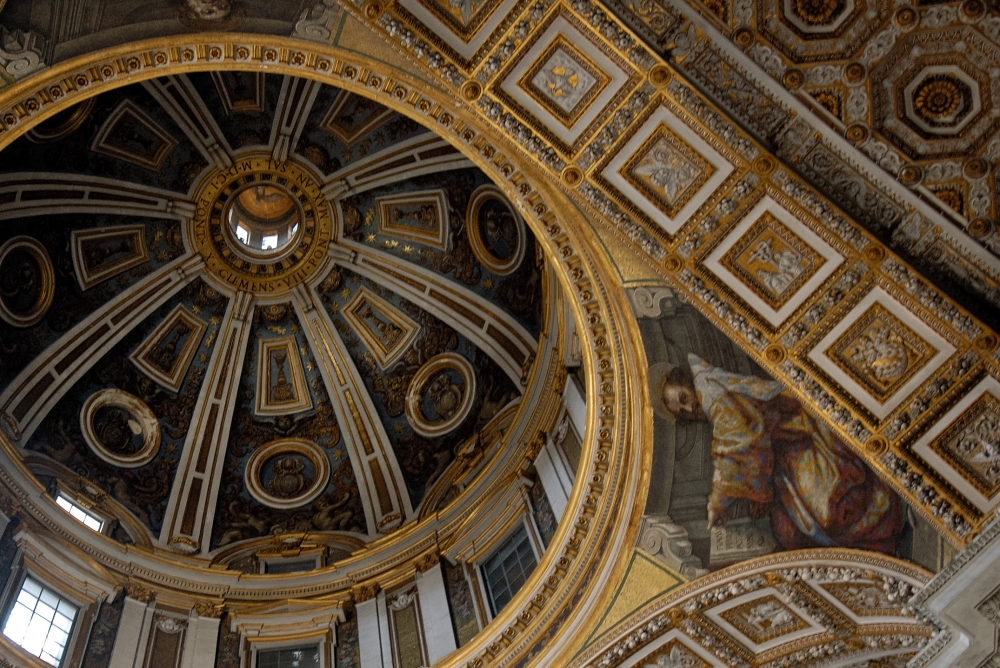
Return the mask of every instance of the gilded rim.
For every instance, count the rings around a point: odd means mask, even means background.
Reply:
[[[471,411],[476,391],[476,381],[473,368],[463,356],[453,353],[443,353],[428,360],[415,374],[408,387],[405,404],[405,414],[410,424],[417,433],[429,437],[435,437],[449,432],[458,427]],[[462,396],[452,416],[442,421],[430,421],[423,414],[421,407],[427,385],[436,374],[447,370],[456,371],[465,384],[462,392]]]
[[[467,209],[467,225],[468,239],[473,252],[479,261],[488,269],[497,275],[508,275],[517,270],[524,258],[526,247],[526,232],[523,221],[499,189],[491,185],[484,185],[472,193]],[[481,208],[491,200],[499,201],[509,211],[513,218],[517,235],[517,245],[510,257],[505,259],[497,257],[492,253],[482,237],[479,227],[478,218]]]
[[[196,251],[204,257],[208,273],[239,290],[247,290],[267,294],[284,293],[310,278],[323,265],[333,234],[333,216],[329,205],[322,194],[321,185],[308,170],[292,161],[276,161],[262,153],[237,157],[229,169],[217,170],[203,181],[196,199],[196,211],[190,222],[190,232]],[[303,216],[297,240],[274,256],[251,254],[248,248],[240,253],[233,250],[241,244],[233,238],[223,217],[227,204],[236,193],[253,184],[267,185],[272,182],[278,183],[298,201]]]
[[[154,459],[159,450],[161,439],[159,422],[149,407],[137,397],[124,391],[116,389],[105,389],[94,393],[85,403],[81,411],[80,423],[83,436],[86,443],[99,458],[113,465],[125,468],[137,468],[145,465]],[[105,407],[114,407],[122,409],[134,418],[142,436],[142,447],[131,455],[123,455],[109,450],[101,441],[94,428],[93,421],[97,411]]]
[[[21,313],[11,310],[0,298],[0,318],[13,326],[21,328],[29,327],[39,322],[47,313],[53,301],[55,289],[55,279],[53,265],[45,247],[34,238],[26,236],[18,236],[9,240],[0,247],[0,268],[10,253],[20,250],[28,253],[35,261],[39,269],[41,283],[38,287],[38,296],[31,308],[27,312]]]
[[[300,507],[316,499],[328,485],[330,474],[330,466],[327,457],[319,446],[305,439],[287,438],[270,442],[257,449],[248,460],[244,475],[247,490],[253,498],[266,506],[277,509],[291,509]],[[300,494],[287,498],[272,495],[261,480],[262,469],[268,462],[282,455],[300,455],[308,459],[314,466],[316,474],[311,484]]]

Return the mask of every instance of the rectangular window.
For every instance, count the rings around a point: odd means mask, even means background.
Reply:
[[[299,559],[295,560],[289,559],[284,559],[264,562],[264,573],[269,574],[285,574],[303,572],[313,570],[317,568],[317,561],[314,557],[309,559]]]
[[[320,650],[318,645],[304,647],[272,649],[258,651],[256,658],[256,668],[321,668]]]
[[[270,234],[268,235],[264,235],[262,239],[261,250],[273,249],[277,248],[278,234]]]
[[[78,610],[77,606],[71,603],[29,576],[25,578],[15,603],[8,616],[4,626],[4,635],[30,653],[55,666],[59,665],[69,638],[73,623]]]
[[[249,230],[241,225],[237,225],[236,235],[238,240],[245,244],[249,244],[250,235]]]
[[[482,571],[493,615],[498,614],[525,582],[537,564],[536,558],[526,528],[522,524],[515,533],[503,542],[500,546],[482,565]]]
[[[59,493],[56,498],[56,503],[89,528],[99,532],[102,530],[104,522],[96,516],[88,512],[76,503]]]

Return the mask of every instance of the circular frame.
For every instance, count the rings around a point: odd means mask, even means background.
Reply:
[[[62,139],[72,134],[80,128],[90,115],[96,103],[96,97],[91,97],[78,104],[66,120],[58,125],[47,130],[43,130],[36,126],[27,132],[25,136],[30,141],[39,144],[54,142]]]
[[[27,314],[19,314],[9,309],[0,298],[0,316],[8,323],[16,327],[23,328],[29,327],[37,323],[44,317],[51,306],[55,290],[55,280],[54,271],[51,260],[45,247],[34,238],[26,236],[19,236],[10,239],[0,247],[0,267],[11,252],[18,250],[23,250],[30,254],[38,264],[41,276],[41,284],[38,298]]]
[[[484,185],[474,191],[469,201],[466,218],[466,227],[471,248],[477,259],[490,271],[499,275],[507,275],[513,273],[522,263],[525,253],[527,237],[524,222],[499,189],[491,185]],[[478,219],[479,212],[486,203],[492,199],[496,199],[502,202],[511,213],[514,219],[518,238],[515,250],[511,257],[503,260],[494,256],[480,234]]]
[[[412,428],[419,434],[429,437],[436,437],[452,431],[468,416],[473,404],[476,388],[475,374],[471,365],[463,356],[453,353],[443,353],[432,358],[423,365],[412,378],[407,390],[405,405],[405,414]],[[448,419],[438,422],[430,422],[422,415],[421,406],[425,387],[432,377],[440,371],[449,369],[456,371],[462,378],[465,383],[465,389],[458,407],[454,414]]]
[[[304,213],[302,206],[295,197],[288,189],[274,183],[266,183],[254,182],[237,187],[228,198],[223,208],[221,229],[232,251],[246,261],[261,264],[275,263],[286,258],[295,251],[304,234],[305,227],[303,223]],[[297,215],[297,229],[281,247],[272,252],[255,249],[245,244],[234,235],[228,217],[231,213],[240,195],[251,188],[260,185],[278,188],[290,198]]]
[[[96,392],[87,399],[81,411],[81,429],[86,443],[99,458],[115,466],[126,468],[137,468],[147,464],[157,455],[161,441],[160,423],[149,407],[138,398],[133,395],[118,389],[104,389]],[[108,450],[100,440],[93,428],[93,418],[98,410],[107,406],[116,406],[128,412],[137,422],[143,436],[142,447],[133,455],[121,455]]]
[[[267,294],[284,293],[313,276],[314,272],[324,264],[333,234],[333,215],[329,204],[323,196],[320,185],[312,173],[297,162],[289,161],[279,162],[263,154],[239,155],[228,169],[218,169],[206,177],[197,189],[195,215],[190,219],[189,228],[197,252],[205,258],[207,272],[234,288]],[[278,183],[295,199],[303,214],[296,240],[285,247],[281,252],[266,256],[252,255],[245,246],[240,254],[233,252],[237,246],[243,246],[228,232],[229,224],[222,217],[229,199],[247,186]]]
[[[326,488],[331,474],[329,462],[321,447],[309,440],[293,438],[283,438],[268,443],[257,449],[250,457],[245,468],[244,477],[247,490],[254,499],[266,506],[277,509],[291,509],[300,507],[316,499]],[[273,458],[284,453],[301,455],[310,460],[316,470],[316,476],[312,484],[303,492],[295,497],[283,498],[271,495],[261,483],[260,476],[264,465]]]

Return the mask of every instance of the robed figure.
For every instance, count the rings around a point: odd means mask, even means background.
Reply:
[[[712,488],[708,502],[709,524],[714,527],[725,523],[727,509],[738,499],[748,500],[750,516],[756,520],[769,514],[774,536],[784,549],[837,546],[858,548],[893,554],[904,523],[902,502],[829,428],[806,411],[795,397],[778,382],[731,373],[711,365],[692,353],[688,355],[690,373],[681,365],[672,370],[661,387],[665,406],[679,418],[690,420],[709,420],[712,424],[711,453],[714,465]]]

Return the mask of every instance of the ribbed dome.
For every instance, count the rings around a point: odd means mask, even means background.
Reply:
[[[329,545],[334,560],[370,541],[446,504],[466,485],[448,489],[474,458],[479,471],[519,409],[528,384],[553,289],[525,223],[493,184],[450,145],[404,117],[350,92],[297,79],[236,72],[171,77],[110,91],[62,116],[71,120],[21,139],[5,150],[1,164],[21,190],[14,213],[7,212],[1,272],[0,377],[17,423],[6,425],[32,473],[54,494],[62,488],[117,518],[113,539],[203,557],[243,554],[237,547],[306,534]]]

